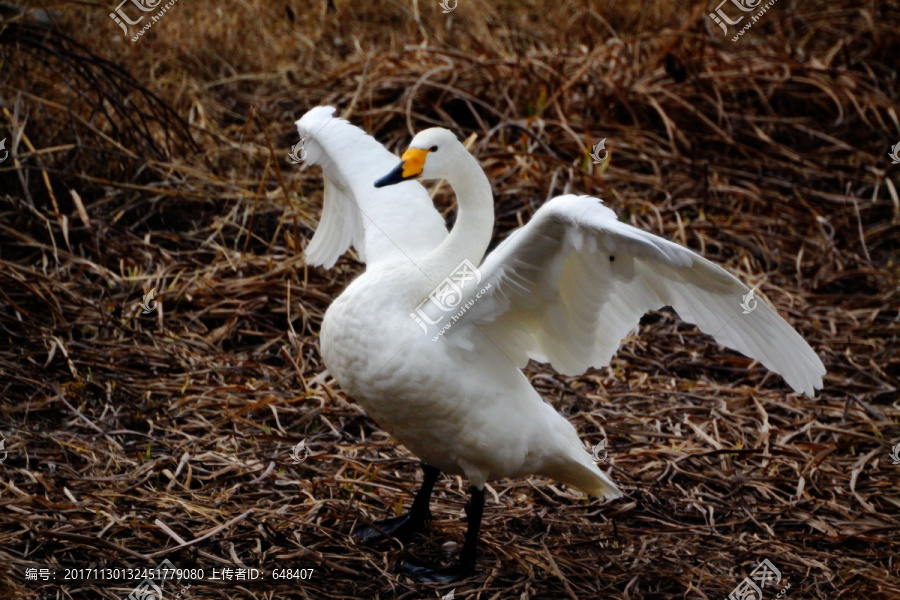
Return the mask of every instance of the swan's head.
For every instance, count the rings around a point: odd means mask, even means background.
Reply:
[[[400,164],[388,174],[375,182],[375,187],[379,188],[417,178],[428,179],[446,178],[456,170],[460,151],[467,152],[452,132],[443,128],[431,128],[418,133],[413,139],[409,147],[402,156]]]

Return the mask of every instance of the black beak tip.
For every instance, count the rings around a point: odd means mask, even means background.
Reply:
[[[404,162],[400,162],[393,170],[383,177],[374,182],[374,188],[379,188],[399,183],[411,178],[403,178],[403,172]]]

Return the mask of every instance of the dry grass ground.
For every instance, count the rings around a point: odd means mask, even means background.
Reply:
[[[786,598],[900,598],[900,469],[887,455],[900,440],[900,169],[886,154],[900,139],[898,71],[900,10],[896,2],[779,2],[735,44],[706,19],[713,3],[478,2],[467,0],[445,15],[436,2],[236,1],[181,0],[135,44],[122,39],[105,3],[46,3],[58,13],[52,32],[25,18],[0,21],[0,133],[12,155],[0,165],[0,429],[9,455],[0,466],[0,598],[121,598],[137,583],[64,579],[66,568],[150,567],[167,558],[182,568],[258,567],[267,581],[194,584],[191,598],[437,598],[453,589],[460,599],[724,598],[762,559],[770,559],[791,585]],[[301,254],[318,221],[322,184],[319,170],[286,162],[296,117],[328,102],[393,149],[401,150],[413,132],[435,123],[478,138],[472,147],[495,185],[500,240],[551,196],[569,190],[602,196],[623,220],[696,249],[754,285],[814,346],[829,370],[824,389],[813,401],[790,393],[781,379],[663,312],[649,316],[608,367],[570,378],[533,363],[527,372],[546,399],[573,421],[588,444],[609,439],[609,468],[627,496],[605,506],[539,478],[491,483],[478,576],[452,587],[418,586],[392,572],[406,550],[396,543],[360,548],[348,534],[356,523],[401,511],[416,487],[417,464],[342,393],[321,365],[316,339],[323,312],[363,265],[347,256],[331,271],[305,268]],[[436,488],[431,533],[414,548],[419,556],[440,556],[442,542],[462,540],[465,481],[443,477]],[[608,168],[591,165],[587,152],[602,137],[613,148]],[[314,568],[308,581],[272,581],[277,568]],[[293,464],[288,451],[304,438],[311,452],[305,463]],[[55,570],[55,581],[26,581],[28,567]],[[155,286],[160,305],[146,316],[137,304]],[[437,199],[452,219],[452,198],[443,189]]]

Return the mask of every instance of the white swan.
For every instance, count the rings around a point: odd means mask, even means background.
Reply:
[[[761,302],[747,315],[740,306],[749,289],[733,276],[692,251],[618,221],[615,214],[595,198],[566,195],[551,200],[485,259],[494,221],[491,185],[476,160],[449,131],[435,127],[416,134],[400,162],[360,129],[333,117],[331,107],[316,107],[297,122],[301,137],[307,138],[308,161],[322,166],[325,177],[325,204],[321,223],[307,249],[308,263],[330,267],[352,243],[368,268],[329,306],[322,324],[320,342],[325,365],[347,394],[356,399],[377,422],[422,460],[426,479],[408,514],[363,530],[361,536],[368,540],[387,533],[407,539],[425,525],[431,491],[439,472],[463,475],[471,482],[467,535],[459,563],[439,569],[406,562],[401,568],[421,580],[452,581],[474,572],[485,481],[538,473],[602,498],[618,498],[622,492],[593,462],[572,425],[540,397],[521,370],[530,358],[549,363],[558,371],[570,375],[606,365],[624,337],[647,311],[668,306],[720,342],[753,358],[782,375],[791,387],[810,396],[821,386],[825,368],[808,344],[771,308]],[[457,195],[458,217],[450,235],[419,179],[445,178]]]

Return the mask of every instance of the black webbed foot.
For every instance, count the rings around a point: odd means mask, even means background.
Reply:
[[[359,527],[352,533],[361,543],[368,544],[377,542],[389,537],[396,538],[405,544],[411,542],[416,534],[423,532],[426,526],[426,522],[432,518],[428,506],[434,485],[440,473],[438,470],[423,463],[422,467],[424,475],[423,485],[417,494],[410,511],[403,515],[379,521],[372,524]]]
[[[375,522],[371,525],[358,526],[353,532],[353,536],[360,542],[364,544],[373,544],[390,537],[395,538],[406,544],[412,541],[415,535],[424,531],[426,524],[426,520],[430,518],[430,514],[418,519],[413,517],[409,512],[400,516]]]
[[[413,559],[402,562],[398,565],[398,571],[420,582],[447,583],[458,582],[471,576],[475,573],[476,567],[477,549],[484,504],[484,491],[472,486],[470,499],[465,508],[468,519],[468,523],[465,542],[458,561],[446,566],[436,566]]]
[[[459,562],[455,562],[445,566],[438,566],[413,559],[399,563],[398,572],[410,577],[418,582],[425,583],[453,583],[461,581],[473,575],[475,571],[474,566],[466,566]]]

